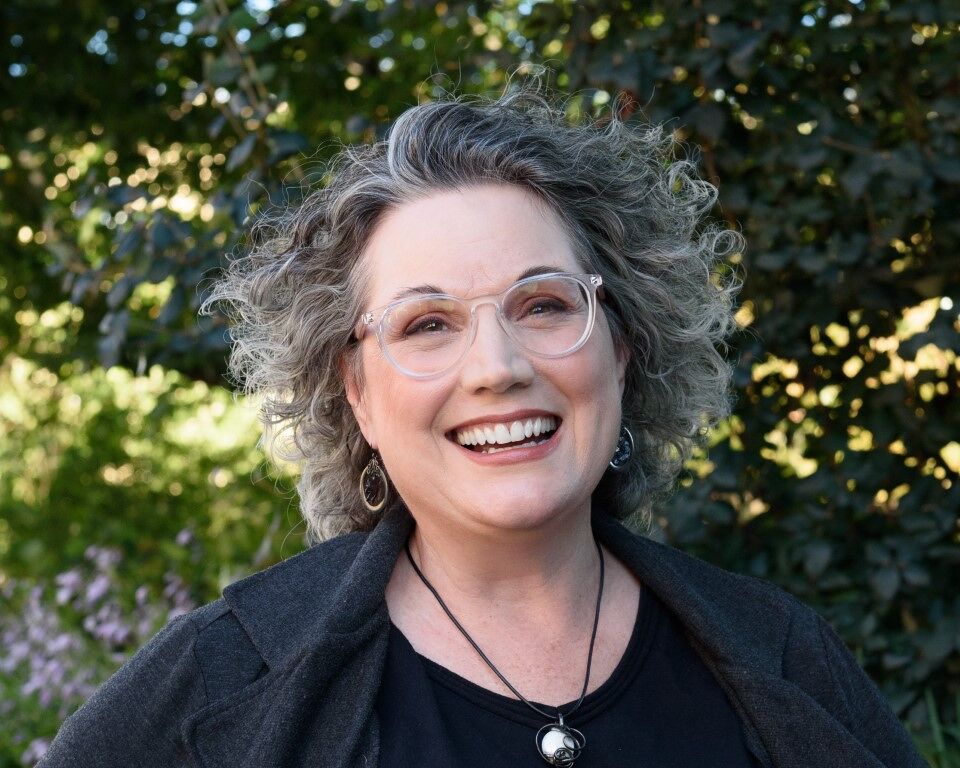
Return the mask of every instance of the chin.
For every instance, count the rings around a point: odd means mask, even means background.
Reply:
[[[483,526],[506,531],[524,531],[538,529],[568,515],[579,505],[572,500],[559,498],[550,494],[529,491],[521,494],[503,494],[494,499],[488,497],[481,503],[472,505],[468,513],[470,518]]]

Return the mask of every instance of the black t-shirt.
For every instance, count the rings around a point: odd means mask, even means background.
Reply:
[[[649,768],[755,768],[758,764],[748,752],[737,715],[721,687],[690,646],[676,619],[651,592],[644,590],[641,599],[641,607],[627,650],[610,678],[585,698],[566,723],[582,732],[587,742],[575,768],[607,768],[626,766]],[[543,768],[547,765],[535,745],[535,735],[548,721],[518,700],[485,689],[418,654],[397,627],[391,626],[386,665],[376,707],[381,727],[380,768],[435,766],[446,768]],[[556,708],[538,704],[545,712],[556,712]]]

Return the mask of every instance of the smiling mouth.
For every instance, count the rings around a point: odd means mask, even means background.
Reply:
[[[479,453],[489,454],[512,449],[535,446],[548,441],[559,428],[562,419],[555,416],[540,416],[532,418],[503,422],[483,424],[477,424],[454,431],[450,437],[453,441],[470,450]]]

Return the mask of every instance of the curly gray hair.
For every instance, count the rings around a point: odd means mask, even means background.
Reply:
[[[266,214],[254,225],[249,249],[231,262],[204,301],[203,312],[222,304],[232,320],[230,372],[244,393],[263,395],[262,418],[277,456],[300,465],[299,495],[311,542],[344,532],[370,529],[377,520],[361,503],[357,482],[371,455],[346,399],[340,365],[354,365],[353,331],[364,301],[364,283],[358,261],[384,212],[432,192],[494,182],[521,186],[554,208],[563,222],[585,272],[601,274],[607,297],[602,304],[616,343],[630,353],[622,405],[623,423],[634,433],[636,449],[628,472],[607,474],[593,495],[609,512],[621,518],[646,513],[671,488],[686,459],[715,423],[729,413],[731,369],[721,352],[733,327],[732,303],[741,282],[727,260],[742,244],[738,233],[705,221],[716,200],[716,187],[698,177],[693,161],[677,156],[674,138],[658,126],[632,127],[618,117],[616,104],[603,122],[570,121],[563,101],[545,94],[539,82],[509,89],[497,99],[455,96],[413,107],[400,114],[382,142],[343,148],[327,168],[328,183],[291,208]]]

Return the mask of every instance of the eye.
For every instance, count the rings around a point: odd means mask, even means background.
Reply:
[[[553,313],[560,313],[569,311],[569,306],[563,301],[554,297],[543,296],[533,298],[526,303],[524,310],[524,315],[541,315]]]
[[[570,304],[562,299],[555,296],[535,296],[525,301],[519,317],[543,317],[547,315],[559,315],[568,314],[571,310]]]
[[[403,335],[407,337],[422,334],[439,333],[450,330],[447,324],[441,317],[423,317],[416,320],[407,325]]]

